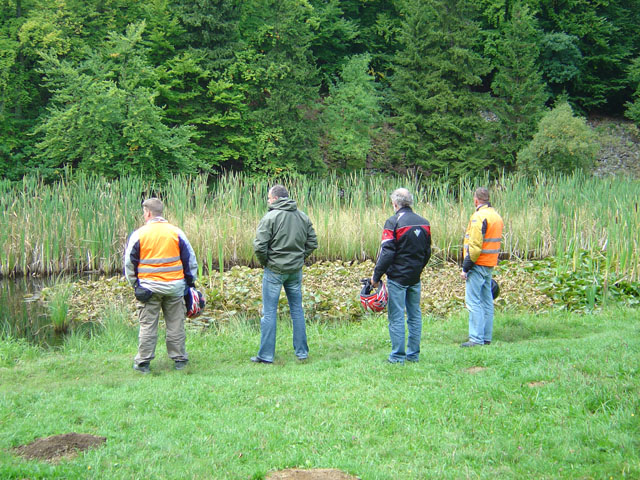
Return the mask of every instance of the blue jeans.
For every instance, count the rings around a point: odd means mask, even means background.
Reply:
[[[260,347],[257,357],[268,362],[274,361],[276,341],[276,323],[278,304],[280,293],[283,285],[288,301],[293,327],[293,346],[296,356],[301,359],[307,358],[309,350],[307,343],[304,314],[302,306],[302,269],[292,273],[284,274],[278,274],[265,267],[263,277],[262,287],[263,307],[263,316],[261,320],[261,338]]]
[[[494,312],[494,305],[491,290],[491,283],[493,268],[479,265],[474,265],[467,275],[466,284],[465,301],[469,314],[469,340],[475,343],[483,344],[486,341],[492,341],[492,335]]]
[[[388,295],[388,314],[389,330],[392,348],[389,358],[390,362],[415,361],[419,360],[422,320],[420,306],[421,282],[409,286],[405,286],[388,279],[387,283]],[[406,352],[405,351],[405,310],[407,318],[408,336]]]

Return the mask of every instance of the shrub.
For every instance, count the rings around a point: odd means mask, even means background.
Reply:
[[[574,116],[571,107],[566,101],[557,106],[543,117],[538,126],[538,130],[531,142],[518,153],[517,160],[518,168],[529,174],[534,174],[540,171],[560,173],[570,173],[576,170],[584,170],[593,167],[599,148],[595,135],[583,118]]]

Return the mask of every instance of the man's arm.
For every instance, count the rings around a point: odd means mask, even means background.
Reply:
[[[193,287],[197,278],[198,268],[196,256],[194,251],[184,232],[179,231],[179,246],[181,262],[182,262],[184,275],[186,283],[189,287]]]
[[[484,235],[486,231],[487,225],[486,219],[481,222],[478,218],[472,218],[470,224],[468,231],[467,247],[465,253],[465,257],[463,261],[463,272],[466,273],[473,267],[481,254]]]
[[[136,286],[139,261],[140,257],[139,250],[139,238],[137,232],[134,232],[129,238],[124,255],[124,273],[127,280],[132,286]]]
[[[311,254],[318,246],[317,237],[311,221],[308,219],[307,230],[307,239],[305,245],[304,259],[307,259]]]
[[[268,261],[268,248],[271,241],[271,222],[268,221],[267,216],[266,216],[261,219],[257,228],[256,236],[253,243],[254,252],[259,262],[262,266],[266,266]]]
[[[382,236],[380,253],[378,257],[372,278],[372,284],[377,285],[381,278],[386,272],[393,262],[396,252],[396,244],[395,223],[390,219],[385,222]]]
[[[425,267],[430,259],[432,251],[431,246],[432,242],[431,237],[431,233],[430,226],[426,226],[427,236],[427,240],[425,252],[425,256],[423,268]]]

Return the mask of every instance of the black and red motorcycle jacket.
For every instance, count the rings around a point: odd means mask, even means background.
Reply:
[[[410,207],[403,207],[385,222],[380,251],[373,274],[373,282],[378,282],[385,273],[390,280],[405,286],[413,285],[419,282],[421,274],[431,255],[431,234],[429,221],[414,213]]]

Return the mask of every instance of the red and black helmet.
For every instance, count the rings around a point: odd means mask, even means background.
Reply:
[[[187,317],[191,318],[195,318],[201,313],[205,306],[205,300],[204,295],[193,287],[186,287],[184,298],[187,311]]]
[[[369,278],[360,280],[363,286],[360,293],[360,299],[362,307],[365,311],[380,312],[386,307],[388,300],[388,294],[386,286],[382,280],[380,280],[378,288],[374,289],[371,283],[371,279]]]

